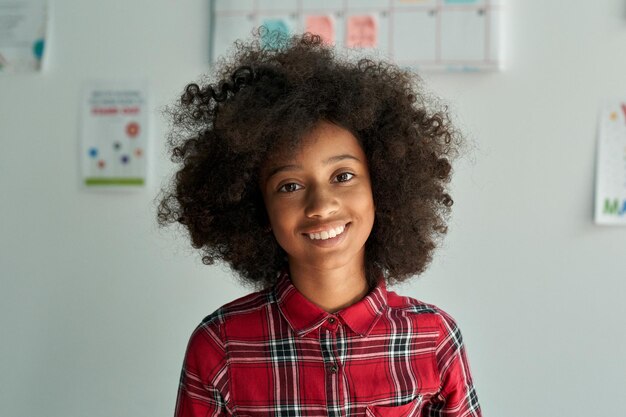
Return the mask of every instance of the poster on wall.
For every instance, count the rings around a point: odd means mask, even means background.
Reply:
[[[15,0],[11,1],[0,0],[0,73],[12,73],[35,72],[41,70],[43,63],[47,25],[47,4],[45,0]]]
[[[608,101],[601,107],[598,133],[596,169],[595,223],[605,225],[626,225],[626,99]]]
[[[211,2],[210,51],[211,61],[216,62],[217,58],[227,53],[235,40],[250,38],[253,31],[262,26],[271,31],[289,35],[297,33],[310,32],[318,35],[326,42],[340,48],[354,49],[388,58],[403,67],[419,70],[454,71],[492,71],[502,69],[501,32],[503,0],[354,0],[344,1],[298,0],[216,0]],[[268,47],[274,46],[276,37],[268,36],[260,39]]]
[[[81,126],[80,131],[81,143],[80,150],[82,170],[81,182],[85,187],[103,189],[137,189],[145,186],[148,167],[147,154],[149,138],[148,87],[146,81],[92,81],[84,87],[81,105]]]

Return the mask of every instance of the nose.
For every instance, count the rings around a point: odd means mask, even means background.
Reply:
[[[339,207],[339,201],[336,195],[335,195],[329,190],[319,186],[317,187],[310,187],[307,195],[305,211],[305,215],[308,217],[320,217],[322,218],[327,217],[336,213]]]

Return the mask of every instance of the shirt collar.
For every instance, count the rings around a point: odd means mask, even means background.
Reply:
[[[350,329],[361,336],[367,336],[387,307],[387,294],[385,281],[381,276],[376,287],[367,294],[364,298],[334,314],[328,313],[310,301],[293,285],[288,272],[284,270],[281,273],[278,281],[274,288],[274,295],[280,311],[296,334],[301,337],[318,328],[331,316],[339,317]]]

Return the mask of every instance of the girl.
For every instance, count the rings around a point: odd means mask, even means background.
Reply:
[[[453,318],[437,307],[387,290],[387,285],[404,281],[426,270],[439,237],[443,237],[452,200],[445,190],[451,174],[450,162],[461,140],[444,111],[433,110],[415,75],[388,63],[362,59],[355,62],[340,57],[316,35],[306,34],[284,39],[271,49],[261,46],[259,33],[250,43],[237,42],[234,56],[221,62],[209,83],[188,85],[171,114],[174,126],[170,135],[171,158],[181,166],[161,200],[158,212],[160,225],[178,222],[187,228],[193,246],[203,251],[203,263],[225,262],[257,291],[226,304],[204,319],[191,336],[184,359],[175,416],[481,416],[461,334]]]

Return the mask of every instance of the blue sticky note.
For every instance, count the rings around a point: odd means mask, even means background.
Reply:
[[[290,35],[288,26],[286,22],[282,19],[265,19],[262,25],[267,29],[262,32],[262,38],[261,38],[263,47],[266,47],[272,49],[278,49],[282,46],[282,42]]]

